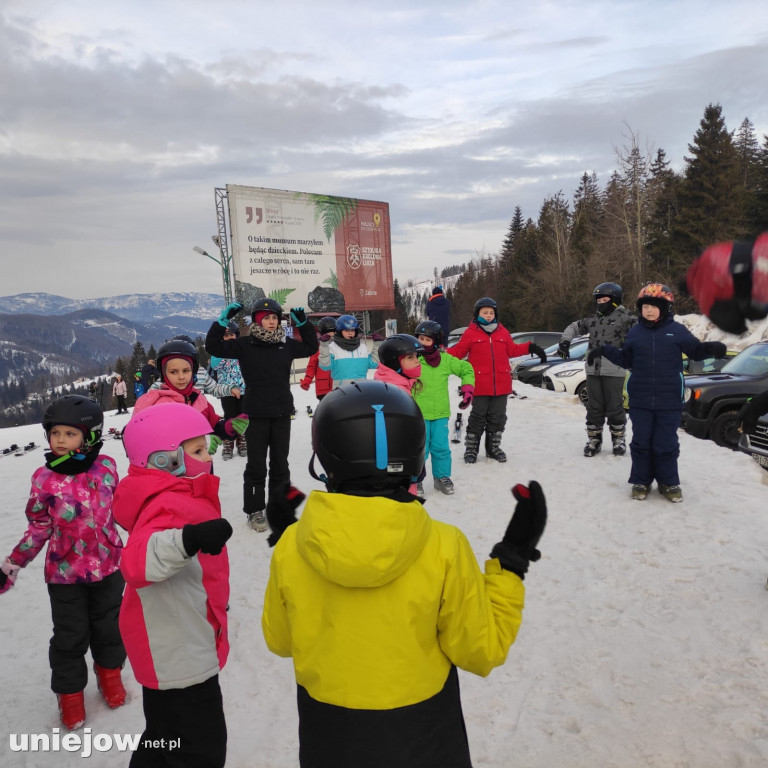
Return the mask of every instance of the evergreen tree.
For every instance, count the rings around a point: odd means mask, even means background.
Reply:
[[[130,380],[133,381],[133,373],[141,370],[142,366],[147,362],[147,356],[142,341],[137,341],[133,347],[132,354],[130,360],[130,367],[131,371]]]
[[[749,236],[755,236],[761,232],[768,231],[768,135],[765,135],[763,145],[759,149],[757,154],[753,189],[748,204],[746,212],[746,222]]]
[[[520,206],[515,206],[514,213],[507,234],[502,245],[499,262],[500,266],[500,270],[503,275],[509,275],[513,270],[515,266],[515,255],[516,243],[522,232],[524,226],[522,212]]]
[[[670,266],[681,274],[704,248],[711,244],[738,236],[741,227],[744,190],[738,154],[725,124],[721,106],[717,104],[709,104],[706,108],[699,127],[689,148],[693,156],[685,158],[686,168],[679,195],[680,209],[673,228],[676,262]]]
[[[647,248],[650,255],[651,270],[655,272],[667,282],[671,279],[670,269],[673,258],[672,228],[679,209],[678,196],[682,178],[671,169],[664,150],[659,148],[650,169],[650,178],[648,184],[652,208],[647,230]]]

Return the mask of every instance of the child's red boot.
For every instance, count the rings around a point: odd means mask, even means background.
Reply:
[[[107,704],[111,708],[117,708],[125,704],[126,692],[121,677],[121,668],[110,669],[104,668],[94,662],[94,671],[97,678],[98,688]]]
[[[80,692],[68,694],[57,694],[61,723],[70,731],[79,728],[84,725],[85,719],[84,694],[81,690]]]

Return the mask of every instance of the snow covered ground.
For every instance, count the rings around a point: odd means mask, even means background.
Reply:
[[[674,506],[655,491],[645,502],[631,501],[627,481],[630,460],[603,454],[584,459],[584,410],[574,397],[516,384],[520,397],[510,399],[503,445],[510,459],[504,466],[482,458],[472,467],[462,463],[463,446],[453,446],[455,496],[438,495],[426,480],[428,512],[463,529],[481,562],[503,533],[514,505],[509,489],[517,481],[540,480],[548,500],[549,524],[541,543],[542,560],[530,568],[524,623],[506,664],[484,680],[461,672],[464,709],[475,768],[761,768],[768,764],[768,568],[768,476],[749,457],[682,434],[681,476],[685,502]],[[230,659],[221,677],[229,732],[229,768],[289,768],[297,765],[297,720],[292,665],[266,651],[259,624],[270,556],[265,536],[247,528],[240,508],[243,459],[214,463],[222,479],[222,507],[236,530],[228,548],[231,561]],[[26,734],[55,735],[59,724],[46,655],[51,625],[40,556],[20,576],[14,588],[0,598],[0,669],[2,673],[0,766],[79,766],[86,745],[69,744],[74,751],[17,751]],[[129,695],[127,706],[113,712],[105,707],[91,678],[85,693],[93,766],[127,765],[129,756],[114,745],[114,735],[140,734],[143,728],[140,688],[127,667],[124,674]],[[44,461],[41,448],[25,456],[0,458],[0,475],[5,501],[0,512],[0,557],[6,557],[25,529],[24,509],[32,471]],[[305,406],[317,404],[313,394],[294,387],[297,415],[293,428],[291,458],[294,483],[307,492],[320,486],[307,474],[311,424]],[[42,440],[40,426],[0,430],[0,447]],[[120,441],[105,440],[104,452],[116,458],[121,475],[128,465]],[[128,418],[109,412],[105,427],[122,426]]]

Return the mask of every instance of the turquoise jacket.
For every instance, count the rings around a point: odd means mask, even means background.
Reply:
[[[420,379],[423,385],[418,392],[414,389],[412,394],[421,411],[425,420],[433,420],[450,417],[451,412],[449,397],[448,379],[451,374],[460,377],[462,385],[474,385],[475,381],[474,369],[469,362],[441,352],[439,365],[432,367],[426,361],[422,361]]]

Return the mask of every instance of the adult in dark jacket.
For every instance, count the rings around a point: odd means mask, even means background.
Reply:
[[[141,367],[141,383],[144,389],[144,393],[148,392],[153,383],[161,379],[161,375],[155,364],[155,359],[150,359]]]
[[[232,340],[223,341],[229,321],[243,308],[238,302],[228,305],[208,331],[205,347],[210,354],[220,358],[238,359],[245,386],[242,410],[251,418],[245,435],[247,443],[247,461],[244,473],[244,511],[252,528],[261,532],[267,529],[266,516],[267,458],[269,457],[269,491],[290,484],[290,472],[288,460],[293,399],[290,387],[291,366],[294,359],[309,357],[319,350],[315,331],[302,308],[291,309],[291,317],[297,326],[301,341],[288,337],[279,323],[283,308],[272,298],[257,300],[252,309],[250,332]]]
[[[623,456],[626,451],[625,435],[626,419],[623,404],[623,384],[626,373],[624,369],[598,357],[595,362],[586,366],[586,387],[588,398],[586,409],[586,426],[588,441],[584,449],[584,456],[592,457],[601,451],[603,427],[607,420],[611,435],[614,455]],[[589,335],[589,351],[601,345],[609,344],[620,348],[630,328],[637,322],[637,318],[622,306],[623,292],[621,285],[608,282],[597,285],[593,292],[596,314],[573,322],[566,327],[561,337],[559,353],[568,359],[570,343],[576,336]]]
[[[726,346],[720,342],[701,342],[673,317],[674,294],[666,285],[653,283],[642,287],[637,300],[637,307],[641,314],[640,322],[630,330],[621,349],[609,345],[598,347],[587,355],[591,364],[603,356],[631,372],[627,386],[629,397],[629,412],[632,423],[632,439],[630,446],[632,465],[629,482],[633,484],[632,497],[641,501],[647,497],[654,479],[658,482],[659,491],[672,502],[682,502],[677,460],[679,455],[678,430],[682,416],[684,381],[682,358],[683,353],[694,360],[725,356]]]
[[[438,323],[441,327],[443,332],[443,339],[447,339],[450,332],[450,301],[445,297],[442,286],[437,286],[432,290],[432,295],[428,301],[426,310],[428,319]]]

